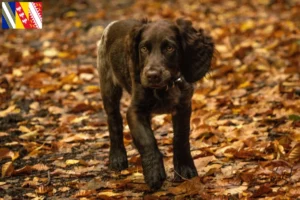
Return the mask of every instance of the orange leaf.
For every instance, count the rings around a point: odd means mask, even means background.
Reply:
[[[87,93],[98,93],[100,90],[99,86],[93,85],[88,85],[90,86],[86,86],[84,89],[84,92]]]
[[[74,195],[76,197],[86,197],[92,194],[93,191],[91,190],[81,190]]]
[[[11,156],[7,155],[11,152],[8,148],[0,148],[0,160],[4,158],[7,158]]]
[[[0,132],[0,137],[7,136],[8,136],[8,133],[4,132]]]
[[[52,191],[52,188],[50,187],[46,187],[48,186],[41,185],[40,187],[35,190],[37,194],[45,194]]]
[[[2,176],[0,177],[4,178],[2,177],[7,177],[11,176],[14,170],[14,167],[12,162],[9,162],[5,163],[2,167]]]
[[[49,167],[43,164],[39,163],[34,165],[33,164],[32,169],[39,171],[46,171],[50,168]]]
[[[30,174],[32,170],[32,167],[27,165],[25,167],[18,169],[13,172],[13,174]]]
[[[186,181],[175,187],[171,187],[167,190],[171,193],[175,195],[178,195],[186,193],[191,194],[189,195],[197,194],[201,193],[203,191],[204,187],[200,180],[200,177],[195,177],[191,179]]]
[[[61,83],[65,84],[69,84],[76,83],[78,81],[79,77],[76,75],[78,74],[72,73],[62,78]]]
[[[295,145],[293,149],[289,152],[288,157],[289,159],[295,161],[300,159],[300,143],[299,143]]]

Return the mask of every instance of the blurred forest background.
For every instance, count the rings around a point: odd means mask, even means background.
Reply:
[[[64,0],[58,1],[44,0],[43,5],[43,30],[0,30],[0,167],[1,171],[0,186],[0,199],[173,199],[296,199],[300,197],[300,18],[300,0],[168,0],[101,0]],[[164,18],[173,20],[180,17],[190,19],[196,28],[202,28],[214,38],[217,52],[211,71],[203,80],[195,84],[196,91],[193,98],[193,111],[191,123],[191,151],[200,176],[179,184],[173,181],[172,149],[172,131],[170,115],[158,115],[153,118],[153,127],[160,149],[163,153],[168,177],[161,190],[150,194],[143,180],[139,155],[132,145],[130,133],[125,121],[124,136],[130,167],[119,173],[110,171],[107,166],[109,145],[107,125],[100,94],[98,76],[95,68],[96,62],[96,43],[106,25],[113,20],[130,18],[158,20]],[[124,116],[131,98],[125,94],[121,104],[122,115]]]

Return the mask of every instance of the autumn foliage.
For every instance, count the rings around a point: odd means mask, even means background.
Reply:
[[[0,30],[0,167],[1,171],[0,186],[0,199],[62,199],[66,198],[101,199],[252,199],[258,198],[283,199],[296,199],[300,197],[300,57],[299,1],[267,0],[250,1],[188,0],[151,0],[147,1],[137,0],[104,1],[88,0],[76,1],[65,0],[61,1],[43,1],[43,30]],[[107,166],[109,144],[107,124],[100,93],[96,63],[96,43],[106,25],[113,20],[120,19],[145,17],[154,20],[163,18],[174,19],[181,17],[192,20],[196,28],[202,28],[212,36],[216,45],[216,52],[212,69],[203,80],[195,84],[196,91],[193,98],[193,110],[191,124],[191,151],[200,176],[180,183],[173,181],[172,146],[172,128],[170,115],[158,115],[153,118],[153,127],[160,149],[163,154],[168,178],[161,190],[150,194],[143,179],[139,155],[132,143],[130,134],[126,121],[124,128],[124,140],[129,158],[129,168],[118,173],[110,171]],[[121,104],[122,115],[124,116],[130,102],[130,95],[124,94]]]

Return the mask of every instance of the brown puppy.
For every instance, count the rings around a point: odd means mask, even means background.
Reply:
[[[142,164],[145,181],[151,189],[159,189],[166,177],[163,160],[151,128],[151,113],[171,113],[174,132],[173,146],[174,154],[173,160],[176,180],[182,177],[191,178],[198,175],[190,152],[189,135],[190,130],[191,100],[193,93],[193,87],[192,83],[202,78],[209,70],[214,50],[214,45],[210,37],[204,35],[202,31],[195,30],[190,21],[180,19],[175,22],[164,20],[154,22],[131,20],[125,20],[112,22],[106,27],[98,44],[98,68],[100,76],[100,84],[104,108],[107,114],[111,145],[109,159],[111,169],[120,170],[128,167],[126,151],[123,142],[123,128],[119,105],[123,87],[132,97],[132,101],[127,113],[127,119],[134,143],[141,155]]]

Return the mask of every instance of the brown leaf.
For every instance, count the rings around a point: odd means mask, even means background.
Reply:
[[[23,82],[23,83],[27,85],[31,88],[36,89],[40,89],[40,88],[44,87],[44,83],[47,81],[51,80],[51,76],[49,74],[42,72],[38,73],[36,73],[32,75],[27,77]]]
[[[43,95],[48,93],[57,91],[61,86],[60,84],[48,84],[44,86],[40,89],[41,94],[43,94]]]
[[[242,172],[240,176],[243,181],[249,183],[256,177],[253,176],[253,172],[243,172],[243,174]]]
[[[190,195],[197,194],[201,193],[204,189],[204,185],[201,183],[200,178],[201,177],[195,177],[191,179],[186,181],[175,187],[171,187],[167,190],[172,194],[175,195],[186,194]]]
[[[229,65],[225,65],[223,66],[217,70],[216,70],[212,73],[212,77],[215,78],[221,77],[225,75],[223,74],[225,74],[233,70],[234,68],[233,66]],[[216,92],[212,94],[210,95],[215,95]]]
[[[87,197],[91,195],[94,191],[92,190],[81,190],[77,192],[77,193],[73,196],[77,198],[80,197]]]
[[[13,162],[8,162],[4,164],[3,163],[2,170],[2,174],[1,176],[2,178],[11,176],[13,174],[14,170]]]
[[[276,139],[272,144],[273,144],[273,146],[276,156],[277,154],[277,159],[281,158],[284,154],[285,155],[284,147],[281,145],[279,143]]]
[[[99,86],[93,85],[88,85],[90,86],[86,86],[84,89],[84,92],[88,94],[97,93],[99,93],[100,89]]]
[[[30,131],[32,132],[28,132],[19,136],[19,138],[23,139],[24,140],[30,140],[36,138],[38,136],[38,132],[36,131]]]
[[[241,179],[236,177],[232,177],[233,178],[228,178],[218,179],[216,182],[216,187],[228,187],[226,188],[230,187],[230,188],[234,186],[240,186],[242,182],[242,180]],[[232,170],[231,173],[230,171],[231,177],[233,173],[234,174],[233,170],[232,169],[231,167],[231,169]],[[223,171],[222,169],[222,173],[225,174]],[[226,178],[226,175],[225,176]]]
[[[92,105],[84,103],[80,103],[76,105],[74,105],[76,106],[72,108],[70,112],[75,113],[80,113],[90,110],[94,111],[95,109]]]
[[[90,81],[94,78],[94,74],[86,73],[81,73],[79,77],[81,78],[79,79],[86,81]]]
[[[202,169],[200,168],[206,167],[209,162],[216,160],[216,157],[214,156],[206,156],[208,157],[203,157],[195,159],[194,162],[195,165],[197,169]]]
[[[102,198],[105,199],[110,199],[112,198],[110,197],[123,196],[119,193],[116,193],[112,191],[108,190],[108,191],[99,192],[97,195],[98,197],[102,199]],[[110,198],[108,198],[109,196]]]
[[[94,138],[89,134],[79,133],[75,134],[77,135],[69,136],[61,140],[61,142],[67,142],[65,143],[72,142],[90,140]]]
[[[201,125],[195,125],[198,127],[194,129],[190,136],[190,138],[197,139],[201,137],[205,137],[206,135],[204,134],[207,134],[211,132],[211,127],[205,124]]]
[[[34,191],[38,194],[45,194],[51,192],[52,192],[53,188],[48,186],[40,185],[42,186],[40,186]]]
[[[226,190],[225,189],[224,194],[232,194],[230,195],[241,193],[248,189],[248,186],[244,185],[242,185],[240,186],[234,187]]]
[[[243,142],[239,140],[239,141],[234,142],[230,145],[228,145],[224,147],[217,149],[217,152],[216,150],[215,154],[217,157],[223,156],[226,151],[230,149],[232,149],[238,151],[244,147],[244,143]]]
[[[293,197],[298,198],[300,195],[300,187],[299,186],[297,187],[290,188],[287,195],[290,197]]]
[[[36,188],[40,183],[39,184],[38,179],[34,179],[32,180],[27,180],[22,183],[22,187],[31,187]]]
[[[72,73],[66,76],[61,79],[61,83],[66,84],[70,84],[79,83],[80,81],[79,82],[79,77],[76,75],[78,74]]]
[[[32,131],[25,126],[21,126],[18,128],[21,132],[26,133],[30,132]]]
[[[263,162],[260,164],[264,167],[269,167],[267,166],[278,167],[287,167],[292,168],[292,164],[287,162],[283,160],[270,160],[272,161]]]
[[[59,168],[55,169],[52,173],[51,171],[51,175],[79,175],[75,173],[77,172],[70,170],[65,170]]]
[[[269,193],[273,190],[272,189],[270,186],[265,184],[266,185],[262,185],[255,191],[254,192],[252,196],[254,198],[260,197],[263,196],[267,196],[265,195]]]
[[[8,133],[4,132],[0,132],[0,137],[8,136]]]
[[[84,191],[97,190],[101,188],[106,188],[107,185],[105,184],[108,183],[99,178],[95,178],[89,181],[89,182],[82,186],[82,189],[86,190]]]
[[[79,160],[75,160],[67,159],[69,160],[65,160],[67,161],[65,162],[67,166],[72,165],[78,164],[79,162]]]
[[[253,20],[250,19],[245,21],[241,24],[240,29],[243,33],[244,32],[245,32],[254,28],[256,24]]]
[[[4,182],[0,182],[0,186],[6,185],[8,183]]]
[[[57,189],[59,190],[57,191],[64,192],[68,191],[72,188],[68,187],[61,187]]]
[[[300,159],[300,143],[297,143],[290,151],[288,154],[288,158],[293,161],[296,161]]]
[[[41,171],[45,171],[49,170],[49,167],[41,163],[39,163],[32,166],[33,171],[34,170]]]
[[[10,156],[9,155],[11,151],[7,148],[0,148],[0,160],[5,158],[9,158]]]
[[[7,108],[8,109],[2,110],[0,112],[0,117],[4,117],[8,115],[8,114],[19,113],[20,111],[21,110],[17,108],[16,105],[12,105]]]
[[[18,169],[17,169],[12,173],[15,174],[17,175],[18,174],[30,174],[32,170],[32,167],[27,165],[25,167]]]

